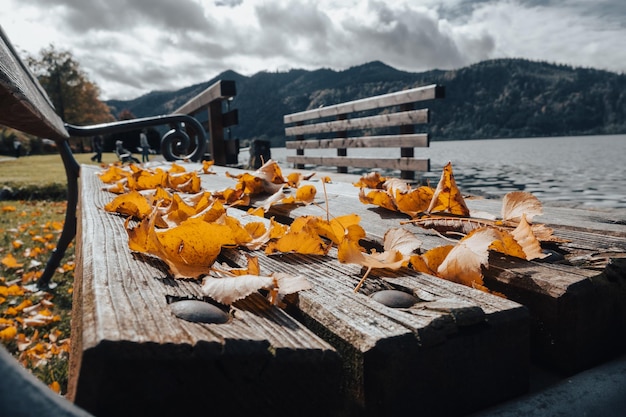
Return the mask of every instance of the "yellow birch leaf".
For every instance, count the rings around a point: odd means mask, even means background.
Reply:
[[[23,263],[19,263],[15,257],[10,253],[8,253],[3,259],[2,257],[1,263],[6,267],[10,269],[15,269],[23,267]]]
[[[204,174],[207,174],[214,173],[210,171],[210,168],[214,165],[214,161],[209,161],[203,160],[202,163],[202,170]]]
[[[349,215],[340,216],[327,221],[320,218],[311,218],[311,225],[319,235],[330,240],[335,244],[339,244],[343,239],[347,237],[350,231],[350,239],[357,240],[365,237],[365,232],[359,224],[360,222],[360,216],[353,214],[347,214]]]
[[[526,215],[522,213],[520,222],[514,230],[510,232],[516,241],[521,247],[525,255],[525,259],[529,260],[545,258],[548,254],[543,253],[541,246],[534,234],[529,224],[526,219]]]
[[[304,229],[300,231],[295,231],[291,230],[279,239],[268,244],[265,251],[268,254],[272,254],[276,252],[305,254],[316,255],[322,255],[326,254],[326,246],[323,240],[315,233]]]
[[[14,339],[17,335],[17,328],[14,326],[10,326],[6,328],[1,330],[0,331],[0,339],[4,342],[10,341]]]
[[[313,202],[317,191],[314,185],[304,185],[296,189],[296,201],[304,203],[309,204]]]
[[[251,208],[246,212],[249,214],[255,216],[264,218],[265,214],[265,211],[263,207],[258,207],[256,208]]]
[[[450,161],[444,168],[439,182],[427,211],[430,212],[444,212],[467,217],[469,216],[469,211],[459,190],[456,184],[453,173]]]
[[[196,278],[206,274],[224,246],[237,244],[237,239],[230,226],[207,222],[200,218],[190,218],[173,228],[163,231],[156,232],[159,245],[157,254],[152,254],[160,257],[169,267],[172,274],[175,278]]]
[[[419,213],[427,211],[434,194],[434,190],[430,187],[422,186],[407,192],[396,191],[395,196],[395,204],[400,212],[410,215],[411,217],[415,217]]]
[[[393,199],[386,191],[382,190],[372,190],[365,194],[365,190],[361,187],[359,194],[359,200],[364,204],[371,204],[394,211],[397,211],[397,208]]]
[[[142,219],[147,217],[152,211],[152,207],[147,198],[137,191],[132,191],[118,196],[104,206],[105,211],[117,213],[127,216],[133,217],[137,219]]]
[[[173,194],[171,204],[165,216],[166,220],[171,223],[175,225],[180,223],[193,215],[197,214],[195,208],[185,203],[179,194]]]
[[[466,285],[472,287],[476,284],[483,286],[483,281],[482,266],[488,266],[489,248],[498,237],[497,231],[491,228],[482,228],[474,231],[460,241],[448,254],[437,270],[437,275],[448,280]]]
[[[176,163],[172,163],[170,169],[167,171],[170,173],[181,173],[186,172],[186,169],[182,166]]]
[[[115,165],[111,165],[108,169],[103,172],[98,174],[101,181],[107,184],[114,183],[130,176],[130,173],[121,167]]]
[[[388,178],[381,176],[379,172],[371,172],[360,178],[358,182],[352,184],[359,188],[382,189],[383,185]]]
[[[514,191],[506,194],[503,198],[501,215],[503,220],[514,221],[520,221],[522,214],[526,216],[527,221],[531,221],[537,215],[541,215],[543,211],[541,202],[535,196],[530,193],[522,191]]]

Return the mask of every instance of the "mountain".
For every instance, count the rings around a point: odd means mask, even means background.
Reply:
[[[320,69],[312,71],[296,69],[285,72],[261,72],[248,77],[232,71],[227,71],[208,81],[175,91],[165,92],[153,92],[129,101],[112,100],[107,102],[115,114],[126,108],[138,117],[169,113],[219,79],[236,81],[237,94],[230,106],[239,110],[239,125],[232,129],[232,136],[240,139],[244,145],[249,140],[257,138],[270,139],[274,147],[284,143],[283,115],[304,110],[435,83],[446,86],[446,99],[424,103],[431,111],[431,122],[425,128],[431,135],[432,140],[557,136],[626,133],[626,75],[599,70],[518,59],[500,59],[486,61],[460,69],[444,71],[438,70],[416,73],[401,71],[377,61],[339,71]]]

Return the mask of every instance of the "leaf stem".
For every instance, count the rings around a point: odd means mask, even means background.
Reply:
[[[368,267],[368,269],[363,276],[360,281],[354,289],[354,293],[358,293],[372,269],[372,267]]]

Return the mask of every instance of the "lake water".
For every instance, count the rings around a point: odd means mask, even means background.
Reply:
[[[431,142],[430,148],[415,148],[416,158],[431,158],[431,172],[420,175],[435,184],[438,180],[443,166],[451,160],[456,181],[463,192],[490,197],[499,197],[513,190],[524,190],[532,193],[548,205],[603,209],[626,208],[626,135],[604,135],[568,137]],[[272,148],[272,158],[286,164],[286,155],[295,155],[295,151],[282,148]],[[400,151],[396,149],[374,149],[375,155],[382,157],[398,157]],[[372,156],[372,149],[348,149],[348,155],[359,156]],[[314,154],[336,155],[336,150],[306,151]]]

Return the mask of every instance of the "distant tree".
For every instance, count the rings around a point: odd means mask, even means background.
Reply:
[[[106,104],[99,99],[100,92],[99,88],[94,82],[90,81],[85,73],[69,51],[56,50],[54,46],[50,46],[41,50],[38,57],[28,57],[27,62],[37,77],[42,86],[46,91],[60,117],[68,123],[80,125],[109,122],[115,120]]]
[[[134,119],[137,117],[128,109],[124,109],[120,111],[117,117],[118,120],[129,120]]]

